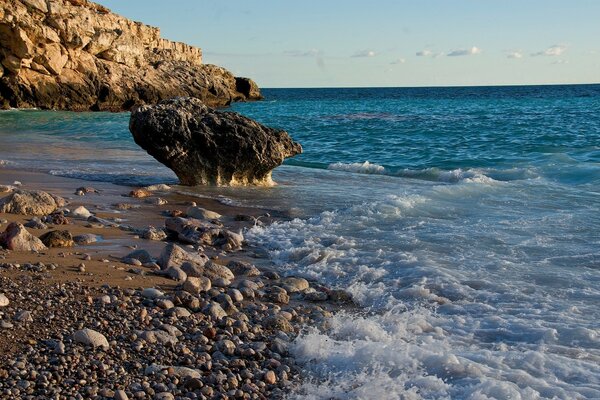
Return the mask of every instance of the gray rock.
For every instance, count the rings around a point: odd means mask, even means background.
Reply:
[[[142,297],[150,299],[155,299],[164,296],[163,292],[157,289],[153,288],[144,288],[141,293]]]
[[[129,398],[124,390],[117,390],[114,395],[114,400],[129,400]]]
[[[290,293],[303,292],[309,288],[309,283],[306,279],[302,278],[293,277],[289,277],[284,279],[282,283],[285,290]]]
[[[173,266],[170,267],[163,271],[159,271],[155,272],[155,273],[169,277],[169,278],[179,282],[183,282],[187,279],[187,275],[181,268]]]
[[[293,141],[285,131],[269,128],[236,113],[214,111],[195,98],[176,98],[162,101],[157,106],[142,106],[132,112],[129,127],[136,143],[159,161],[172,169],[184,185],[212,184],[221,185],[260,184],[271,184],[271,171],[282,163],[284,159],[302,153],[302,147]]]
[[[201,292],[205,292],[211,289],[211,282],[209,278],[205,277],[191,277],[188,275],[187,279],[183,285],[183,290],[189,293],[196,295]]]
[[[162,373],[160,372],[168,370],[172,371],[175,376],[182,378],[192,378],[201,379],[202,375],[201,371],[185,367],[175,366],[167,366],[163,365],[151,364],[145,368],[145,374],[148,375]]]
[[[33,319],[30,311],[24,310],[19,312],[14,316],[15,321],[22,322],[33,322]]]
[[[100,347],[105,350],[108,350],[110,346],[109,345],[108,341],[104,335],[97,331],[86,328],[73,333],[73,340],[78,343],[91,346],[95,348]]]
[[[34,217],[26,223],[24,225],[25,227],[33,229],[37,229],[41,230],[48,229],[48,226],[42,222],[41,221],[38,217]]]
[[[46,250],[47,248],[42,241],[29,233],[23,225],[14,222],[9,224],[5,231],[0,236],[0,246],[15,251],[39,251]]]
[[[227,316],[227,314],[225,311],[218,303],[215,302],[211,302],[205,306],[202,310],[203,313],[212,317],[212,319],[217,321]]]
[[[59,207],[63,207],[66,203],[63,198],[41,191],[35,191],[17,190],[0,200],[0,212],[25,215],[32,215],[41,216],[50,214],[57,210]]]
[[[187,208],[186,213],[187,217],[203,220],[216,220],[221,218],[221,215],[215,212],[206,209],[201,207],[193,206]]]
[[[85,245],[93,243],[96,243],[98,240],[98,236],[93,234],[82,234],[73,237],[73,240],[76,244],[81,245]]]
[[[246,262],[242,261],[233,260],[228,263],[227,266],[236,276],[245,275],[250,277],[259,276],[261,273],[256,266]]]
[[[148,251],[141,249],[140,250],[136,250],[130,253],[123,258],[126,259],[134,259],[139,260],[142,264],[149,263],[154,261],[154,259],[150,254]]]

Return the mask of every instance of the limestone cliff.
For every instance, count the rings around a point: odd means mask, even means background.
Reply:
[[[127,110],[138,104],[154,104],[164,99],[176,96],[197,97],[210,106],[223,106],[235,101],[260,99],[260,92],[254,82],[246,78],[236,78],[227,70],[218,66],[202,64],[201,49],[161,38],[159,29],[126,19],[99,5],[86,0],[1,0],[0,5],[0,108],[16,107],[21,108],[35,107],[53,109],[80,110]]]

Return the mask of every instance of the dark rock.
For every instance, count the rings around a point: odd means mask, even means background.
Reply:
[[[214,184],[222,185],[271,184],[271,171],[282,163],[284,159],[302,153],[302,148],[285,131],[266,127],[237,113],[215,111],[194,98],[174,98],[162,102],[156,106],[143,106],[132,112],[130,122],[130,129],[136,143],[159,161],[173,170],[184,185]]]
[[[56,230],[48,232],[40,237],[40,239],[46,246],[51,248],[70,247],[74,246],[74,241],[72,236],[70,232],[66,230]]]

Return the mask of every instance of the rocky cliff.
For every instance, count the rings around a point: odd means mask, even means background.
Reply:
[[[161,38],[159,29],[126,19],[97,4],[84,0],[1,0],[0,5],[0,108],[27,108],[31,107],[73,110],[126,110],[140,104],[153,104],[170,97],[179,96],[197,97],[210,106],[223,106],[235,101],[260,99],[260,92],[254,82],[246,78],[236,78],[227,70],[218,66],[202,64],[201,49]]]

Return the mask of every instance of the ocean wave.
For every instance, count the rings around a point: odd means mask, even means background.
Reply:
[[[366,174],[385,174],[386,170],[383,166],[375,164],[370,163],[368,160],[363,163],[342,163],[340,162],[329,164],[328,169],[332,170],[350,172]]]

